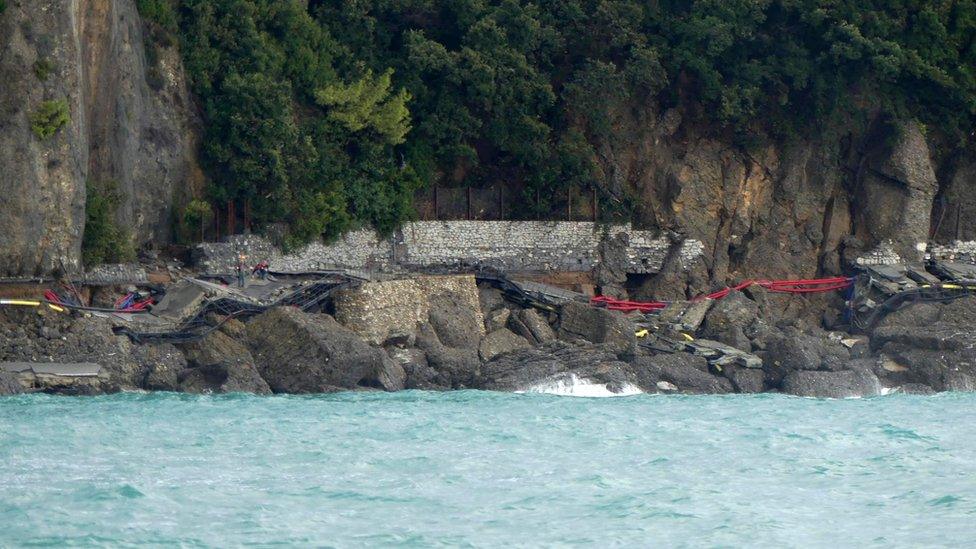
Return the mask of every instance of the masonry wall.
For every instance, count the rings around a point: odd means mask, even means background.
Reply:
[[[484,322],[481,311],[477,287],[474,277],[470,275],[430,276],[396,280],[366,282],[356,287],[337,292],[335,296],[335,315],[337,320],[371,343],[379,345],[393,337],[416,337],[417,324],[428,321],[432,299],[440,295],[447,294],[464,309],[476,314],[478,326],[483,327]]]
[[[238,252],[244,252],[254,264],[264,258],[271,262],[272,270],[290,272],[337,269],[366,270],[493,268],[508,272],[590,272],[600,261],[598,248],[601,240],[609,235],[626,234],[628,241],[627,255],[629,262],[628,273],[653,273],[659,270],[671,245],[667,238],[648,231],[636,230],[629,225],[598,225],[591,222],[491,221],[420,221],[407,224],[390,238],[380,238],[370,230],[353,231],[332,245],[312,244],[293,254],[282,254],[265,240],[255,236],[237,236],[223,243],[200,244],[195,251],[196,262],[206,273],[232,272]],[[683,246],[681,254],[689,259],[701,254],[702,243],[688,240]]]

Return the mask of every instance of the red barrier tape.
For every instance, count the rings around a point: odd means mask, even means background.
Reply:
[[[825,293],[845,289],[853,284],[855,278],[845,277],[833,277],[835,278],[767,281],[763,280],[746,280],[737,285],[695,298],[691,301],[712,300],[722,299],[734,291],[740,291],[755,285],[772,292],[798,294]],[[629,312],[637,311],[647,313],[661,310],[667,307],[670,303],[661,301],[643,302],[620,300],[605,296],[591,297],[591,305],[602,306],[608,309]]]

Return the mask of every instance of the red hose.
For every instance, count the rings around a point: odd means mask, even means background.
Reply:
[[[830,292],[844,289],[853,284],[854,278],[844,277],[835,277],[820,279],[780,280],[775,281],[761,280],[746,280],[734,286],[726,288],[692,299],[693,303],[707,299],[716,300],[726,297],[733,291],[741,291],[751,286],[756,285],[775,293],[804,294]],[[594,296],[590,301],[593,306],[603,306],[610,310],[615,310],[627,312],[637,311],[644,312],[652,312],[666,308],[669,303],[660,301],[644,302],[627,301],[605,296]]]

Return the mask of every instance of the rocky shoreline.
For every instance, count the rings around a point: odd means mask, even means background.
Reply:
[[[549,312],[520,307],[491,286],[480,286],[476,305],[453,294],[430,290],[429,303],[419,318],[404,314],[400,329],[386,330],[380,339],[365,336],[360,326],[325,313],[307,313],[293,307],[274,307],[244,322],[233,318],[210,317],[211,329],[203,339],[179,343],[137,344],[112,332],[118,318],[59,313],[46,308],[0,308],[0,394],[40,391],[59,394],[87,395],[136,390],[206,393],[304,394],[341,391],[460,390],[528,391],[554,385],[590,384],[616,395],[629,392],[699,394],[780,392],[798,396],[840,398],[900,392],[921,394],[976,390],[976,297],[910,304],[886,316],[866,334],[856,336],[824,330],[814,311],[836,308],[836,300],[775,295],[753,288],[710,303],[699,326],[687,339],[704,338],[759,357],[761,364],[716,364],[694,354],[655,347],[653,334],[637,338],[636,316],[571,301]],[[4,363],[67,363],[97,364],[97,376],[50,375],[31,370],[1,369]]]

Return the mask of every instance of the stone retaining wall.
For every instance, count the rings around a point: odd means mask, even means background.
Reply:
[[[421,221],[407,224],[390,238],[380,238],[371,230],[352,231],[331,245],[314,243],[292,254],[282,254],[265,239],[251,235],[233,237],[226,242],[199,244],[194,253],[197,265],[207,273],[227,273],[233,270],[237,254],[243,251],[251,264],[266,259],[270,261],[272,270],[286,272],[339,269],[392,271],[443,268],[450,270],[464,270],[477,267],[488,267],[507,272],[590,272],[600,261],[599,242],[608,235],[626,234],[629,243],[627,251],[629,273],[653,273],[659,270],[671,245],[669,238],[649,231],[637,230],[628,225],[598,225],[591,222],[495,221]],[[684,243],[681,253],[687,260],[701,255],[701,242],[689,240]]]
[[[443,294],[447,294],[464,309],[474,312],[479,326],[484,326],[475,278],[470,275],[453,276],[430,276],[398,280],[367,282],[353,288],[337,292],[335,296],[335,316],[337,321],[354,331],[370,343],[379,345],[393,337],[412,337],[416,335],[417,324],[427,322],[432,300]]]

